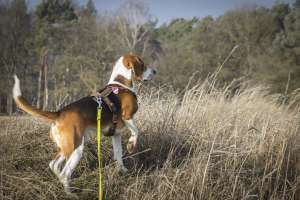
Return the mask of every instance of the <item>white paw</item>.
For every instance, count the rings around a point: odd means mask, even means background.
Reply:
[[[60,173],[58,169],[57,168],[56,166],[55,168],[55,160],[54,160],[50,162],[49,165],[50,168],[55,175],[59,178],[60,177]]]
[[[60,182],[63,184],[65,193],[69,196],[76,198],[76,195],[72,193],[72,191],[69,183],[70,183],[69,179],[60,175]]]
[[[53,159],[49,164],[50,169],[54,172],[54,165],[55,161]]]
[[[123,167],[122,165],[121,170],[123,173],[127,173],[128,171],[128,170],[124,165]]]
[[[131,154],[135,151],[137,144],[137,136],[131,136],[129,139],[129,141],[127,145],[127,151]]]
[[[134,146],[136,146],[138,137],[136,136],[132,136],[129,138],[129,142],[132,143],[133,143]]]
[[[70,191],[66,192],[68,191],[65,191],[68,197],[72,199],[79,199],[78,195],[75,194]]]
[[[118,167],[118,172],[121,174],[127,174],[128,173],[128,169],[123,165],[122,166],[118,165],[117,169]]]

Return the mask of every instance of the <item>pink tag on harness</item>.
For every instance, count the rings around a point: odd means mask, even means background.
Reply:
[[[114,94],[118,94],[119,92],[119,88],[117,87],[112,87],[112,91]]]

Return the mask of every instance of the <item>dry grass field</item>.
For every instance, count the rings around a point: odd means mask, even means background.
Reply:
[[[279,104],[276,96],[269,95],[266,89],[259,87],[247,88],[238,93],[232,94],[226,88],[219,90],[210,90],[207,84],[202,84],[186,90],[184,94],[177,94],[168,89],[164,89],[149,91],[139,98],[140,109],[136,116],[140,134],[139,153],[132,156],[124,155],[125,164],[131,171],[126,175],[119,174],[112,159],[112,150],[110,138],[104,138],[102,145],[103,179],[104,195],[106,200],[161,200],[240,199],[248,200],[261,199],[300,199],[300,193],[300,120],[299,111],[294,107]],[[28,116],[0,117],[0,200],[34,200],[71,199],[64,194],[63,187],[49,169],[48,164],[55,153],[54,144],[49,140],[48,129],[49,125]],[[84,155],[74,175],[73,186],[79,199],[97,199],[98,180],[97,151],[96,139],[94,138],[86,144]],[[129,132],[125,132],[123,137],[124,147],[128,139]]]

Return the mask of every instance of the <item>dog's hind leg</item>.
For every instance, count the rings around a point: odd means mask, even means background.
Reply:
[[[61,166],[65,160],[65,155],[64,157],[63,152],[60,151],[60,152],[49,164],[50,169],[59,177],[60,172],[61,170]],[[50,138],[55,142],[59,149],[60,149],[62,144],[61,139],[60,133],[59,130],[55,124],[52,124],[50,131]]]
[[[65,192],[69,194],[71,193],[70,186],[70,182],[72,174],[79,162],[82,156],[84,147],[84,137],[82,137],[82,139],[81,143],[71,154],[64,167],[59,176],[60,177],[60,181],[62,182],[64,186]]]
[[[49,164],[50,169],[55,173],[58,178],[60,178],[61,167],[64,161],[65,161],[65,157],[59,153],[54,160],[52,160]]]

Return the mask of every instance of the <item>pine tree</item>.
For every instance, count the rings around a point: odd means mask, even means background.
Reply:
[[[58,23],[64,21],[71,21],[77,19],[77,16],[76,16],[74,7],[71,0],[46,0],[37,6],[36,10],[36,14],[38,18],[38,19],[43,20],[51,24],[56,23]]]
[[[94,4],[93,0],[88,0],[87,4],[86,5],[85,11],[88,15],[92,15],[95,16],[97,13],[97,11]]]

